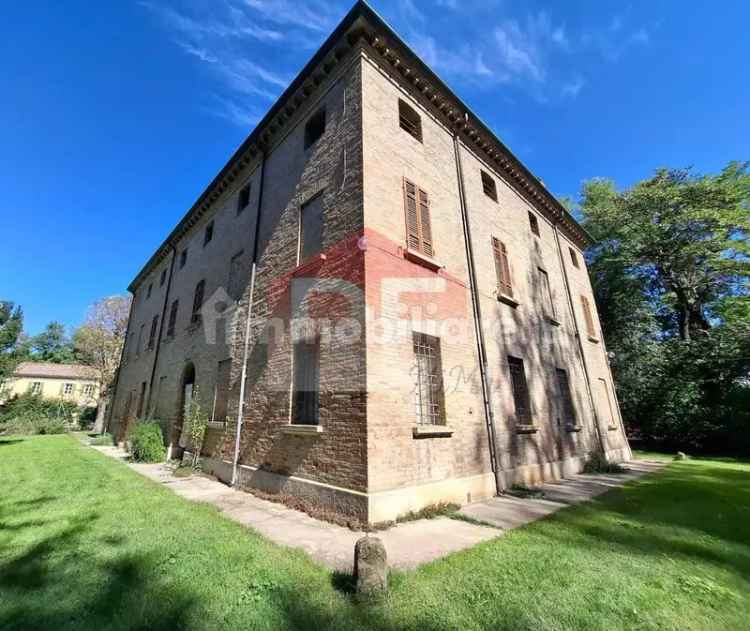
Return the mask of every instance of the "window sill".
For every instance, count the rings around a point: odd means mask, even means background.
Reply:
[[[208,421],[206,427],[209,430],[224,430],[226,427],[226,421]]]
[[[618,427],[615,425],[608,425],[607,430],[610,431],[617,431]]]
[[[561,324],[561,322],[554,318],[555,317],[545,316],[545,320],[550,324],[554,326],[559,327]]]
[[[512,297],[504,293],[497,293],[497,300],[506,304],[510,306],[515,309],[521,304]]]
[[[567,432],[574,433],[579,432],[583,429],[581,425],[566,425],[566,427],[565,428]]]
[[[409,248],[403,249],[404,257],[414,263],[436,272],[445,267],[445,266],[432,258],[415,250]]]
[[[536,425],[530,424],[521,424],[516,426],[516,434],[533,434],[538,433],[539,429]]]
[[[589,342],[595,343],[597,344],[599,343],[599,339],[593,336],[589,335],[587,337]]]
[[[454,431],[454,428],[444,425],[428,425],[415,425],[413,428],[413,438],[439,437],[451,437]]]
[[[323,427],[320,425],[294,424],[288,424],[281,427],[282,433],[287,434],[294,435],[311,436],[318,435],[323,433]]]

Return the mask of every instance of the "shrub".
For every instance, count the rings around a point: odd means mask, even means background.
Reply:
[[[161,428],[159,422],[140,422],[135,425],[128,435],[128,442],[130,446],[130,452],[134,460],[138,462],[160,462],[164,460],[166,456],[166,450],[164,446]]]
[[[15,434],[52,434],[63,433],[74,422],[74,415],[78,408],[74,403],[44,399],[40,396],[26,393],[12,398],[0,407],[0,433]]]
[[[616,463],[612,463],[607,460],[603,453],[599,452],[594,452],[586,462],[583,469],[583,473],[623,473],[628,470]]]

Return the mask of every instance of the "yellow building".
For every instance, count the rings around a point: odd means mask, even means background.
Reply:
[[[12,377],[0,385],[0,403],[14,396],[29,392],[39,395],[47,399],[61,400],[74,403],[82,407],[96,407],[100,389],[98,372],[93,367],[77,364],[61,364],[41,362],[22,362],[17,367]]]

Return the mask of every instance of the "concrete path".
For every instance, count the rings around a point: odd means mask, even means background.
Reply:
[[[384,541],[390,565],[400,569],[410,569],[452,553],[501,536],[504,530],[528,523],[570,504],[579,502],[659,468],[660,464],[640,461],[628,464],[632,473],[614,476],[581,476],[543,486],[547,499],[540,500],[509,498],[496,498],[464,507],[460,512],[466,516],[492,523],[497,527],[482,526],[446,517],[408,522],[375,534]],[[198,475],[182,478],[174,477],[171,467],[164,464],[144,464],[128,462],[126,453],[120,448],[96,446],[97,451],[125,462],[128,466],[151,480],[164,485],[186,499],[212,504],[228,517],[253,529],[278,544],[302,549],[315,559],[333,569],[345,572],[352,571],[354,543],[364,534],[312,518],[306,514],[228,487],[221,482]]]
[[[637,460],[626,463],[628,473],[616,474],[578,474],[565,479],[544,484],[538,488],[545,494],[542,499],[522,499],[507,495],[464,506],[458,513],[488,523],[505,530],[515,528],[558,511],[562,508],[589,500],[596,496],[661,468],[668,463],[661,461]]]

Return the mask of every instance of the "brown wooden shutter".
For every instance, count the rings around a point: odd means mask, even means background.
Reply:
[[[417,208],[417,190],[415,184],[405,178],[403,179],[405,212],[407,233],[407,247],[418,251],[421,250],[420,244],[421,240],[420,236],[419,219]]]
[[[511,278],[509,268],[507,249],[505,244],[492,236],[492,243],[495,262],[495,266],[499,292],[508,296],[513,297],[513,292]]]
[[[592,337],[596,337],[596,334],[592,314],[590,305],[589,301],[585,295],[581,295],[581,299],[588,335]]]
[[[428,256],[433,256],[433,248],[431,230],[431,225],[429,203],[428,195],[426,191],[419,189],[419,219],[421,234],[420,233],[421,243],[421,251]]]

